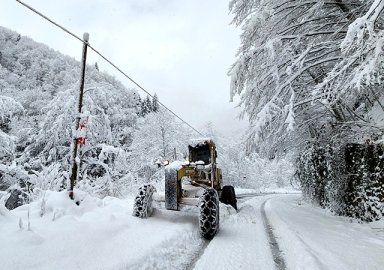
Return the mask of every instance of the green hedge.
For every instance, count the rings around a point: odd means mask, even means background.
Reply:
[[[317,203],[323,207],[331,209],[335,214],[348,216],[360,219],[364,221],[372,221],[381,219],[384,213],[384,144],[348,144],[339,146],[335,146],[331,144],[324,145],[316,144],[312,144],[298,157],[296,164],[296,175],[301,185],[305,197]]]

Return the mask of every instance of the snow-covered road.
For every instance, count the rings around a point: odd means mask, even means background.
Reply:
[[[221,206],[221,212],[226,212],[221,214],[221,222],[219,234],[211,241],[204,253],[197,263],[195,269],[226,269],[230,270],[235,269],[274,269],[274,263],[272,254],[269,246],[268,237],[263,225],[260,208],[266,197],[262,196],[257,196],[239,205],[239,210],[237,214],[227,211],[224,205]]]
[[[339,270],[364,269],[375,270],[384,269],[384,231],[372,230],[372,224],[360,224],[350,219],[343,217],[335,217],[330,213],[323,209],[306,204],[300,204],[300,195],[278,195],[273,197],[267,202],[265,207],[268,217],[274,228],[274,233],[278,240],[280,247],[285,254],[285,259],[288,269],[326,269]],[[375,226],[383,226],[383,220]]]
[[[198,221],[197,214],[192,212],[175,212],[157,209],[152,217],[144,220],[131,216],[133,199],[121,200],[109,197],[102,200],[96,198],[86,197],[79,206],[73,204],[65,193],[47,192],[44,205],[42,199],[9,212],[0,204],[0,269],[199,269],[275,269],[272,253],[269,246],[269,241],[261,216],[262,203],[266,201],[265,210],[283,254],[288,269],[383,269],[384,261],[384,237],[383,232],[372,230],[368,224],[351,223],[345,218],[335,217],[321,209],[305,204],[298,204],[301,195],[275,195],[257,196],[240,202],[238,213],[233,208],[221,205],[220,212],[221,218],[220,231],[212,241],[203,240],[198,233]],[[28,227],[28,208],[30,213]]]

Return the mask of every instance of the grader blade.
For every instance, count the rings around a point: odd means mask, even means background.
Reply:
[[[169,210],[178,210],[178,191],[177,187],[178,183],[177,178],[177,170],[172,168],[166,168],[165,173],[165,208]]]

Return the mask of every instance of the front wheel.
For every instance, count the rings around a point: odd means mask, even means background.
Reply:
[[[199,206],[200,213],[199,214],[199,228],[201,236],[208,240],[211,240],[219,230],[219,200],[218,195],[216,190],[210,188],[205,190],[202,196],[200,197]]]
[[[152,196],[155,191],[156,193],[156,188],[149,184],[141,186],[135,198],[134,203],[133,212],[133,216],[139,217],[141,218],[145,218],[149,217],[152,213],[153,210],[152,205]]]

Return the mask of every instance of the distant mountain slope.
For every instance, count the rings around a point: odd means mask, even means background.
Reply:
[[[57,163],[67,172],[71,162],[71,143],[73,143],[73,132],[77,115],[77,106],[79,92],[80,62],[31,39],[6,28],[0,26],[0,144],[5,151],[0,151],[0,160],[2,164],[9,165],[13,163],[17,166],[26,166],[39,172],[46,166],[50,166]],[[139,95],[136,90],[127,88],[119,81],[104,72],[99,72],[94,65],[88,65],[86,69],[85,92],[84,98],[83,111],[90,111],[86,144],[83,148],[83,158],[82,162],[90,164],[99,159],[100,152],[115,148],[127,149],[132,141],[132,135],[136,127],[136,122],[141,110],[141,103]],[[103,175],[107,169],[96,169],[96,165],[89,165],[95,175]],[[102,162],[108,165],[108,154]]]

